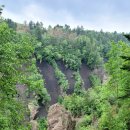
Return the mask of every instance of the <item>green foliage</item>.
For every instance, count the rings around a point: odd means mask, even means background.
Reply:
[[[28,130],[30,129],[30,125],[27,121],[26,123],[25,116],[27,113],[25,107],[21,104],[15,99],[9,99],[9,98],[7,99],[3,98],[5,99],[1,99],[0,102],[0,126],[1,130],[15,130],[13,129],[20,130]]]
[[[40,118],[39,120],[38,118],[39,128],[38,130],[47,130],[47,120],[44,118]]]
[[[48,101],[48,94],[42,83],[43,83],[43,81],[40,76],[39,76],[35,65],[36,61],[32,59],[34,51],[36,41],[28,35],[20,34],[15,33],[14,31],[8,28],[7,24],[1,22],[0,27],[0,77],[0,124],[0,128],[3,130],[27,130],[31,129],[29,124],[26,120],[25,115],[27,115],[27,111],[25,106],[17,97],[17,92],[16,85],[19,84],[26,84],[28,88],[32,89],[36,94],[38,97],[39,95],[43,98],[45,98],[45,101]]]
[[[102,66],[102,62],[103,62],[101,57],[100,54],[100,50],[97,46],[94,39],[92,38],[90,38],[84,35],[85,36],[80,36],[77,40],[77,41],[80,45],[82,57],[82,61],[83,59],[91,69],[95,68],[96,67]]]
[[[88,129],[88,127],[92,122],[92,116],[91,115],[89,116],[90,115],[85,115],[84,117],[80,119],[80,120],[76,125],[76,130],[84,130]],[[87,128],[86,129],[86,127],[87,127]]]
[[[31,66],[30,64],[29,68],[26,73],[28,74],[25,76],[25,83],[28,87],[28,91],[29,93],[33,92],[33,93],[35,92],[36,97],[37,95],[37,100],[40,100],[43,105],[44,103],[44,105],[48,103],[50,100],[50,96],[47,91],[45,87],[44,88],[44,84],[45,84],[43,79],[41,75],[39,74],[37,69],[36,66],[36,62],[35,58],[30,60]]]
[[[74,89],[74,93],[78,95],[82,95],[84,92],[85,91],[84,87],[84,83],[80,75],[79,71],[75,72],[74,72],[73,76],[74,75],[75,82]]]
[[[5,19],[5,21],[8,25],[10,29],[11,28],[14,30],[16,30],[17,26],[17,24],[10,19]]]
[[[98,87],[92,88],[87,90],[87,92],[84,92],[84,95],[78,95],[74,94],[70,96],[65,97],[63,103],[67,109],[71,111],[74,116],[81,116],[85,114],[92,115],[90,114],[96,113],[97,116],[100,116],[102,112],[106,110],[106,109],[110,107],[110,104],[108,100],[108,96],[110,95],[110,91],[108,90],[107,86],[102,87],[100,86]],[[78,106],[80,107],[77,107]]]
[[[77,29],[70,30],[72,29],[68,28],[70,27],[65,25],[65,27],[58,25],[54,27],[55,28],[49,27],[48,30],[41,32],[42,38],[43,39],[38,41],[42,42],[41,47],[39,47],[36,51],[36,55],[42,59],[47,59],[47,61],[51,62],[51,60],[61,60],[67,65],[65,66],[74,70],[78,70],[81,66],[82,61],[85,61],[88,66],[92,69],[103,65],[103,59],[107,60],[105,59],[107,58],[106,54],[110,49],[111,48],[110,43],[112,41],[118,41],[121,39],[124,41],[129,42],[121,35],[123,34],[113,33],[106,33],[102,31],[101,32],[97,32],[93,31],[85,30],[81,27],[77,27]],[[35,30],[35,23],[31,22],[29,25],[31,31]],[[34,35],[38,38],[39,34],[38,36]],[[42,26],[41,29],[43,28]]]
[[[99,130],[110,129],[116,130],[120,130],[124,129],[122,130],[127,130],[129,129],[129,125],[126,125],[129,123],[130,119],[129,116],[130,118],[130,113],[129,108],[130,106],[128,102],[128,104],[124,103],[121,107],[115,106],[114,106],[109,110],[103,113],[100,119],[99,120]]]
[[[99,32],[84,30],[83,27],[78,27],[75,29],[71,30],[69,26],[65,24],[65,27],[58,25],[53,28],[49,27],[47,31],[44,27],[42,23],[38,23],[29,22],[29,31],[31,35],[36,37],[39,42],[38,42],[27,34],[19,34],[10,29],[0,18],[0,87],[0,128],[3,130],[27,130],[31,129],[29,123],[26,121],[25,116],[27,112],[26,108],[21,101],[18,100],[17,95],[16,84],[25,84],[28,88],[29,93],[33,92],[38,101],[40,100],[45,105],[50,100],[50,96],[48,95],[47,91],[44,86],[44,81],[38,71],[36,67],[36,60],[33,59],[34,55],[34,50],[37,57],[39,60],[45,59],[51,64],[52,64],[55,70],[55,74],[59,84],[62,92],[66,92],[69,86],[68,81],[65,76],[58,67],[55,61],[58,60],[62,60],[66,66],[76,71],[74,75],[75,81],[76,79],[74,94],[65,97],[60,99],[60,103],[62,103],[75,117],[79,117],[83,116],[83,120],[79,123],[78,130],[83,130],[87,129],[90,130],[94,129],[105,130],[105,129],[110,130],[126,130],[130,129],[130,99],[129,101],[130,93],[130,71],[129,73],[130,61],[129,59],[130,55],[130,46],[123,42],[114,43],[120,40],[128,42],[122,35],[115,32],[111,33],[101,31]],[[86,63],[91,69],[102,66],[103,64],[103,60],[107,58],[109,59],[106,65],[108,71],[109,77],[109,81],[106,86],[102,85],[100,87],[100,81],[96,75],[91,75],[90,78],[93,88],[89,89],[85,92],[83,92],[83,82],[78,71],[80,69],[82,61]],[[39,129],[47,129],[46,119],[41,119],[38,124],[40,124]],[[9,19],[7,22],[9,26],[15,29],[17,27]],[[2,13],[2,9],[0,6],[0,13]],[[115,41],[111,44],[110,43],[111,41]],[[109,51],[108,55],[105,54]]]
[[[64,97],[60,95],[59,95],[58,99],[58,103],[61,104],[63,103]]]
[[[129,130],[130,128],[130,107],[129,88],[129,84],[128,80],[130,79],[129,72],[129,70],[125,69],[124,66],[125,65],[129,66],[129,61],[128,61],[121,57],[129,57],[130,47],[126,44],[122,42],[118,42],[120,43],[112,43],[112,47],[109,53],[109,60],[106,65],[107,66],[110,77],[109,78],[109,82],[104,86],[105,85],[99,86],[95,86],[92,88],[88,89],[84,95],[85,96],[78,96],[76,95],[65,97],[63,103],[66,108],[71,111],[71,113],[75,116],[81,116],[82,120],[77,124],[76,129],[81,130],[94,130],[92,129],[99,130]],[[91,78],[96,78],[92,75],[93,77]],[[79,106],[78,108],[75,106]],[[76,100],[77,102],[74,101]]]
[[[101,86],[101,81],[99,77],[98,76],[98,75],[91,73],[89,77],[90,82],[92,87]]]
[[[117,44],[112,43],[112,48],[108,55],[110,58],[107,64],[106,65],[107,68],[109,73],[110,73],[111,77],[110,78],[109,84],[116,92],[118,97],[125,95],[129,96],[130,90],[130,86],[129,88],[130,84],[129,83],[130,75],[129,71],[127,71],[121,68],[125,65],[129,65],[128,66],[130,65],[129,62],[124,59],[122,59],[122,56],[129,56],[130,46],[122,42],[120,42]]]
[[[4,7],[4,5],[0,5],[0,17],[1,15]],[[1,20],[1,17],[0,18]]]
[[[9,130],[28,128],[26,124],[24,115],[26,112],[25,108],[19,103],[15,97],[16,97],[17,93],[16,88],[16,83],[17,85],[18,81],[21,81],[22,74],[20,71],[20,70],[22,67],[22,63],[28,61],[25,59],[29,58],[33,50],[33,47],[26,52],[22,55],[21,51],[24,49],[23,44],[26,45],[27,43],[23,41],[22,37],[20,40],[20,36],[16,35],[13,31],[9,29],[7,25],[5,23],[1,23],[0,26],[0,55],[1,62],[0,65],[0,87],[1,85],[0,92],[0,122],[1,126],[0,128],[5,129],[11,129]]]
[[[37,40],[41,42],[43,41],[43,35],[46,30],[45,29],[44,27],[43,29],[43,23],[42,22],[38,23],[40,22],[35,23],[32,21],[30,21],[29,24],[30,34],[36,37]]]
[[[85,99],[75,94],[74,94],[70,96],[66,96],[64,99],[63,104],[64,105],[66,109],[70,110],[73,115],[75,116],[79,116],[83,114],[84,100]]]
[[[68,81],[63,73],[57,68],[56,67],[55,72],[56,78],[58,79],[58,83],[63,91],[64,93],[68,88],[69,86]]]
[[[124,129],[128,130],[128,126],[127,125],[130,119],[129,118],[130,111],[128,111],[129,107],[130,107],[129,100],[124,102],[120,102],[121,107],[120,107],[115,103],[111,105],[109,101],[110,96],[111,92],[107,86],[103,86],[105,87],[98,87],[90,89],[87,92],[83,97],[75,95],[68,96],[64,98],[63,105],[64,105],[66,109],[70,110],[73,115],[78,117],[81,116],[82,118],[80,122],[76,125],[76,129],[83,130],[87,129],[89,130],[96,129],[98,130],[111,129],[115,130],[120,129],[118,130]],[[97,124],[98,122],[98,126]],[[116,97],[115,98],[116,100]]]
[[[58,67],[55,61],[53,61],[53,64],[52,64],[54,68],[56,78],[58,79],[58,83],[60,87],[61,91],[61,93],[62,93],[66,92],[69,87],[69,85],[68,81],[65,76],[62,72]]]

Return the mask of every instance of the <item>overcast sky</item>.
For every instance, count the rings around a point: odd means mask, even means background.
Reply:
[[[42,21],[45,27],[46,26],[51,25],[53,26],[57,24],[63,25],[66,24],[70,25],[72,28],[77,26],[78,24],[79,26],[83,25],[85,29],[95,30],[100,31],[102,28],[104,32],[105,31],[130,32],[130,0],[0,0],[0,4],[4,4],[5,6],[2,17],[9,18],[17,22],[23,23],[25,20],[28,21],[32,20],[36,22],[37,21]]]

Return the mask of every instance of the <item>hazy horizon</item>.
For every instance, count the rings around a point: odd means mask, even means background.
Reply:
[[[22,23],[26,20],[28,22],[31,20],[35,22],[38,21],[42,21],[45,27],[49,25],[53,26],[58,24],[60,25],[64,25],[66,24],[71,26],[71,28],[77,27],[78,25],[90,30],[100,31],[101,29],[104,31],[115,32],[113,31],[129,33],[130,31],[129,20],[130,22],[130,7],[129,9],[130,2],[129,0],[125,0],[123,3],[123,0],[97,0],[99,1],[93,0],[54,0],[56,1],[50,0],[38,0],[40,1],[32,0],[27,1],[25,0],[16,0],[18,1],[12,0],[0,0],[0,5],[4,4],[5,6],[2,16],[5,18],[9,18],[16,22]]]

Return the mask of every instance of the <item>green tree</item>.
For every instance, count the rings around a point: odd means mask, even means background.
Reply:
[[[80,75],[79,71],[78,71],[74,73],[75,82],[74,89],[74,93],[78,95],[82,95],[83,94],[85,90],[84,87],[84,83]]]
[[[19,102],[17,92],[16,85],[19,84],[23,84],[27,85],[28,88],[35,92],[35,94],[38,98],[43,99],[41,100],[45,103],[50,100],[48,99],[50,98],[46,90],[43,85],[43,83],[44,83],[42,79],[39,75],[35,65],[36,61],[32,59],[35,47],[36,41],[28,35],[20,34],[18,34],[8,27],[6,23],[2,22],[0,25],[0,77],[0,128],[3,130],[25,130],[30,129],[30,126],[25,117],[25,115],[28,115],[25,105],[20,101]]]
[[[10,19],[5,19],[5,20],[9,27],[15,30],[16,30],[17,26],[17,24]]]
[[[33,50],[33,49],[29,50],[29,52],[25,52],[23,55],[18,51],[21,51],[22,47],[21,44],[18,44],[18,40],[16,43],[16,36],[15,32],[14,32],[8,28],[8,27],[5,23],[1,23],[0,26],[0,69],[0,112],[0,128],[3,130],[7,129],[5,130],[24,129],[28,129],[28,125],[25,121],[25,117],[24,116],[26,112],[26,111],[22,104],[20,104],[17,100],[16,95],[17,97],[16,85],[20,80],[21,76],[22,76],[19,70],[20,70],[22,64],[20,64],[27,60],[21,59],[24,58],[29,58]],[[19,41],[20,43],[22,42],[20,41]],[[19,52],[19,56],[18,54]]]

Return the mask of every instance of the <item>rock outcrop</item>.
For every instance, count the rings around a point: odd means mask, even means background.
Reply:
[[[101,80],[102,83],[106,83],[107,82],[107,78],[108,78],[107,74],[103,68],[98,68],[97,70],[97,68],[93,70],[93,73],[97,75],[98,75]]]
[[[31,123],[32,129],[30,130],[38,130],[38,124],[36,120],[31,120],[30,123]]]
[[[38,108],[38,106],[34,105],[35,104],[30,102],[28,105],[28,107],[30,111],[30,120],[34,120],[34,118],[37,112]]]
[[[64,107],[58,104],[55,104],[53,105],[49,108],[47,120],[48,122],[48,130],[74,130],[75,125],[75,121],[72,120],[72,117],[70,113],[66,110],[65,109]]]
[[[35,104],[30,102],[28,105],[28,109],[30,110],[30,121],[32,128],[31,130],[38,130],[38,124],[36,120],[34,120],[36,114],[38,109],[38,106],[34,105]]]

